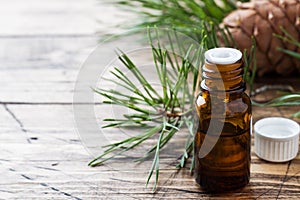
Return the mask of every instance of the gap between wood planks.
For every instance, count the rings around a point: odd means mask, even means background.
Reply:
[[[4,109],[8,112],[11,117],[16,121],[20,128],[22,132],[26,134],[27,136],[27,130],[25,129],[23,124],[20,119],[19,120],[15,114],[14,114],[12,110],[10,110],[7,106],[7,104],[3,104]],[[31,140],[27,137],[26,136],[27,143],[31,144]]]

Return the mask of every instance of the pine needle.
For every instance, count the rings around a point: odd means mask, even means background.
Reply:
[[[153,62],[161,87],[161,93],[154,89],[146,77],[138,67],[125,53],[120,50],[119,59],[134,77],[130,79],[120,69],[114,68],[111,72],[115,79],[108,79],[106,80],[121,87],[122,90],[106,89],[97,88],[93,91],[106,99],[102,103],[109,104],[113,104],[128,108],[135,112],[131,114],[124,114],[122,118],[108,118],[103,120],[109,124],[104,125],[103,128],[120,127],[137,127],[141,128],[142,133],[138,135],[130,137],[124,140],[104,146],[105,151],[89,163],[90,166],[98,166],[109,160],[121,155],[130,150],[136,147],[149,139],[159,135],[158,139],[155,145],[148,149],[144,156],[135,161],[142,161],[154,154],[154,158],[147,178],[146,185],[148,185],[155,172],[154,191],[157,186],[159,174],[159,157],[161,149],[167,144],[173,136],[187,124],[192,126],[192,123],[186,122],[192,118],[194,91],[190,91],[188,75],[193,73],[193,77],[198,77],[198,67],[193,66],[191,62],[202,65],[201,56],[197,55],[200,51],[192,45],[187,48],[180,46],[181,52],[184,53],[182,58],[178,58],[173,52],[169,52],[160,42],[161,37],[156,30],[153,35],[148,31],[149,42],[152,49]],[[184,166],[192,151],[191,144],[192,139],[189,140],[183,153],[184,159],[179,162]],[[167,36],[171,43],[175,40],[180,44],[179,38],[174,33]],[[137,88],[135,81],[142,85],[142,89]],[[129,90],[134,96],[128,95]],[[175,47],[173,45],[171,49],[173,51]],[[191,131],[192,127],[188,127]]]

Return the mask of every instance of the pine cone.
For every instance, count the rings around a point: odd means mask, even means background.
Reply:
[[[265,74],[275,72],[281,75],[289,75],[297,70],[300,74],[300,60],[287,55],[277,49],[278,47],[294,51],[300,53],[300,48],[274,36],[277,34],[284,36],[281,27],[300,42],[300,0],[252,0],[251,2],[245,3],[238,3],[238,9],[229,14],[228,16],[223,19],[223,24],[229,27],[229,29],[239,49],[250,49],[251,43],[251,35],[255,37],[257,45],[257,72],[259,76],[263,76]]]

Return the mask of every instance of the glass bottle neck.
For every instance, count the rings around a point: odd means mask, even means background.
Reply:
[[[204,65],[202,69],[202,74],[203,80],[201,84],[201,88],[205,90],[218,92],[238,93],[242,93],[245,89],[245,85],[243,81],[243,64],[242,60],[240,60],[232,64],[218,64],[210,63],[210,62],[206,60]]]

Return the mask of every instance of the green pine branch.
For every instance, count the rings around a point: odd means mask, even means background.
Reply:
[[[202,65],[199,55],[203,54],[203,49],[195,49],[192,44],[188,49],[181,50],[186,53],[184,57],[180,58],[172,52],[168,52],[160,43],[158,32],[154,36],[149,33],[149,39],[155,68],[161,87],[161,93],[154,89],[138,67],[124,52],[120,51],[119,59],[134,77],[135,81],[139,82],[142,88],[138,88],[132,79],[130,79],[119,68],[115,68],[110,72],[116,79],[107,80],[122,87],[122,91],[118,91],[113,89],[108,90],[100,88],[93,90],[105,98],[103,103],[108,104],[114,104],[128,108],[132,110],[134,114],[124,114],[123,118],[119,119],[105,119],[106,124],[103,128],[114,127],[137,127],[141,128],[141,134],[126,139],[106,146],[104,153],[100,155],[89,163],[90,166],[97,166],[140,145],[147,140],[157,135],[159,136],[156,144],[149,148],[145,155],[136,161],[141,161],[154,155],[154,157],[146,183],[147,186],[153,174],[155,174],[155,179],[154,190],[158,184],[159,170],[159,157],[161,149],[167,144],[173,136],[187,124],[193,126],[188,122],[192,117],[194,91],[190,91],[189,75],[195,79],[198,79],[198,67]],[[189,143],[184,151],[184,159],[180,162],[183,167],[192,151],[190,138]],[[153,36],[155,38],[158,44],[154,44]],[[198,66],[192,65],[192,62],[196,63]],[[127,95],[129,91],[134,95]],[[193,80],[194,84],[198,81]],[[179,40],[176,44],[180,44]],[[169,39],[172,36],[168,35]]]

